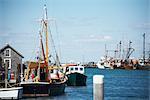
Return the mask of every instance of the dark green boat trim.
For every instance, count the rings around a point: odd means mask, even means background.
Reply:
[[[83,74],[78,73],[76,72],[77,73],[72,73],[67,75],[68,78],[67,83],[68,86],[86,86],[86,82],[87,76]]]

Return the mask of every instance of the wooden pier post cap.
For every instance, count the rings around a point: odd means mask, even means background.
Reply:
[[[93,83],[99,84],[103,84],[103,81],[104,75],[94,75],[93,78]]]

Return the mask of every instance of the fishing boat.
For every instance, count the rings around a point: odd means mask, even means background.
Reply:
[[[6,62],[5,66],[6,64],[5,69],[5,88],[0,88],[0,100],[3,99],[8,99],[6,100],[11,99],[21,99],[22,97],[23,87],[14,87],[10,86],[10,84],[8,84],[8,79],[7,81],[8,77],[8,66]],[[9,87],[7,86],[9,85]]]
[[[76,64],[67,64],[66,70],[66,74],[68,78],[67,82],[67,86],[86,86],[86,83],[87,77],[84,73],[84,66],[83,66]]]
[[[115,52],[115,53],[114,57],[116,55],[116,50],[107,50],[106,47],[106,43],[105,45],[105,55],[101,57],[99,61],[96,63],[98,64],[96,64],[99,69],[113,69],[111,61],[113,60],[113,57],[108,55],[108,51],[109,53],[111,51],[112,53],[112,51]]]
[[[23,88],[21,87],[13,87],[11,88],[0,88],[0,99],[8,99],[6,100],[11,99],[21,99],[22,98],[22,94]]]
[[[98,64],[96,64],[99,69],[111,69],[112,68],[110,60],[111,60],[111,58],[107,58],[107,59],[103,57],[101,57],[101,59],[96,63]]]
[[[31,61],[27,62],[28,67],[27,68],[24,81],[19,84],[23,87],[23,97],[29,97],[46,96],[54,96],[63,94],[65,90],[66,83],[66,79],[67,79],[65,75],[61,72],[60,64],[58,55],[55,48],[54,48],[55,53],[55,57],[49,52],[48,35],[49,33],[52,39],[52,35],[49,31],[48,24],[47,9],[45,4],[44,6],[44,16],[40,22],[41,22],[41,30],[39,31],[40,37],[40,47],[38,51],[39,51],[37,58],[36,56],[37,60],[35,61]],[[45,44],[44,46],[43,39],[43,33],[45,36]],[[54,44],[54,41],[52,40],[53,42]],[[51,50],[52,52],[52,47]]]

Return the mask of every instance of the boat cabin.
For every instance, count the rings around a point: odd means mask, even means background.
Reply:
[[[66,74],[73,73],[79,73],[84,74],[84,67],[82,66],[70,66],[66,67]]]
[[[26,62],[28,66],[25,73],[26,73],[25,76],[25,80],[28,80],[29,78],[29,81],[34,81],[38,82],[38,81],[42,82],[46,82],[47,81],[51,78],[51,80],[55,79],[55,80],[63,77],[63,74],[62,73],[58,71],[58,67],[56,66],[47,66],[43,63],[45,62],[41,62],[40,64],[37,62],[32,61],[30,62]]]

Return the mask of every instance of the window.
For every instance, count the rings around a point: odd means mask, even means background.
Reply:
[[[104,63],[101,63],[101,65],[104,65]]]
[[[6,49],[5,52],[5,57],[10,57],[11,55],[11,49]]]
[[[5,66],[8,66],[8,69],[11,69],[11,59],[4,59]]]
[[[53,71],[55,70],[51,70],[51,73],[55,72]],[[46,70],[45,68],[45,72],[46,74]]]
[[[83,68],[80,68],[81,71],[83,71]]]
[[[78,70],[78,68],[75,68],[75,70]]]
[[[73,69],[74,68],[69,69],[72,71]]]
[[[66,72],[70,71],[69,70],[69,67],[66,67]]]

